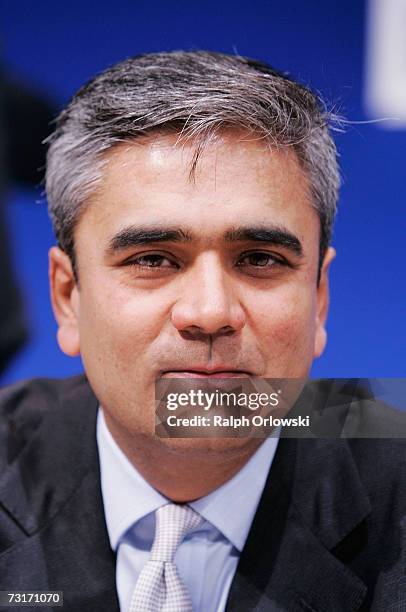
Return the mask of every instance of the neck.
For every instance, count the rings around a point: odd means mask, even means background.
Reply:
[[[164,496],[175,502],[184,503],[198,499],[208,494],[229,480],[241,470],[263,441],[256,438],[190,438],[166,439],[147,434],[129,435],[105,414],[106,424],[117,444],[147,482]]]

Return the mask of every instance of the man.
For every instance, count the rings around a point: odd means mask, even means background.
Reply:
[[[158,380],[177,378],[304,378],[325,347],[329,267],[336,253],[329,245],[339,183],[335,148],[328,129],[329,116],[312,92],[260,62],[209,52],[177,52],[138,56],[113,67],[83,86],[60,117],[50,145],[47,167],[47,194],[58,245],[50,250],[50,284],[60,347],[66,354],[82,356],[87,377],[62,381],[36,380],[2,391],[4,421],[3,467],[1,481],[0,589],[64,591],[64,610],[222,611],[227,610],[339,611],[404,609],[404,526],[405,494],[400,470],[405,466],[402,440],[308,440],[268,438],[159,438],[154,432],[154,390]]]

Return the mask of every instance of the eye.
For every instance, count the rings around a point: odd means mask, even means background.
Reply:
[[[294,269],[297,267],[282,256],[271,253],[267,251],[249,251],[241,254],[236,264],[236,266],[241,273],[251,277],[270,279],[276,277],[285,270],[289,269]]]
[[[270,268],[276,265],[283,265],[284,263],[282,260],[267,252],[262,252],[254,251],[256,252],[247,253],[243,255],[237,263],[237,267],[247,267],[266,268]]]
[[[166,256],[162,254],[154,253],[147,254],[142,254],[127,261],[125,265],[133,266],[142,269],[174,269],[172,268],[178,269],[179,265],[170,259]]]

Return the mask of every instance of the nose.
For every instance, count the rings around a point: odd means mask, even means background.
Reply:
[[[191,270],[185,275],[182,289],[178,298],[172,309],[171,316],[172,323],[178,331],[186,333],[188,337],[197,339],[203,335],[230,335],[239,331],[245,326],[246,318],[244,310],[236,295],[232,279],[230,279],[217,257],[214,253],[207,253],[196,262]]]

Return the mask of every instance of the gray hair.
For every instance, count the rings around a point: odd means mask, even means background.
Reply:
[[[308,180],[313,204],[320,218],[320,266],[331,238],[340,181],[336,148],[329,130],[337,117],[328,112],[320,97],[307,88],[262,62],[243,57],[203,51],[177,51],[140,55],[121,62],[101,73],[82,87],[57,119],[55,132],[48,139],[50,144],[47,157],[46,188],[50,216],[59,245],[70,257],[75,271],[74,229],[86,206],[87,199],[96,189],[102,178],[106,152],[120,142],[128,142],[155,131],[177,131],[182,139],[195,139],[197,146],[191,169],[192,175],[203,144],[218,132],[228,128],[241,128],[266,141],[270,147],[292,147]]]

